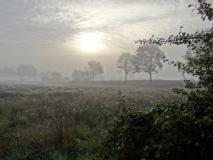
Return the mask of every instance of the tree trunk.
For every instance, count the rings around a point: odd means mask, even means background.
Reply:
[[[152,72],[149,72],[150,80],[151,84],[152,82]]]
[[[125,73],[125,81],[127,81],[127,73]]]
[[[92,70],[92,81],[96,80],[95,79],[95,74]]]
[[[127,58],[125,61],[125,72],[124,70],[125,74],[125,81],[127,81],[127,77],[128,73],[127,68]]]

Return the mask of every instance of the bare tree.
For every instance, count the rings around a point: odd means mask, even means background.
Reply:
[[[128,76],[134,69],[134,67],[132,63],[133,57],[130,53],[122,53],[119,58],[117,62],[117,66],[120,70],[124,72],[124,80],[127,81],[128,77]]]
[[[97,75],[105,73],[104,72],[103,67],[100,62],[95,61],[92,61],[88,62],[88,68],[89,66],[88,70],[91,76],[91,79],[94,80]]]
[[[158,73],[158,72],[163,66],[162,62],[164,55],[164,54],[157,45],[149,44],[141,46],[137,49],[137,53],[134,58],[133,63],[135,67],[135,72],[144,72],[149,74],[150,80],[152,83],[152,74],[153,72]]]
[[[37,69],[32,65],[19,65],[21,66],[17,67],[16,71],[18,76],[20,76],[22,80],[25,80],[25,78],[33,78],[37,76]]]

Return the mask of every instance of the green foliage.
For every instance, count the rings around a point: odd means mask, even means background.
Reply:
[[[168,38],[169,39],[159,38],[156,39],[153,37],[148,40],[141,40],[140,43],[144,44],[148,43],[152,43],[160,45],[168,44],[181,45],[186,45],[189,50],[191,54],[186,58],[188,63],[176,62],[171,62],[167,59],[164,60],[168,62],[173,65],[178,67],[178,69],[198,79],[198,82],[195,81],[185,80],[186,86],[185,86],[187,90],[175,90],[177,93],[182,94],[188,98],[188,104],[186,105],[191,105],[194,109],[194,111],[201,115],[201,116],[207,114],[212,107],[213,101],[213,28],[208,29],[189,34],[185,32],[180,31],[178,35],[173,35]],[[198,4],[191,5],[188,7],[194,6],[202,17],[203,20],[207,19],[212,22],[212,11],[211,4],[206,2],[205,0],[198,0]],[[208,105],[211,108],[207,108]]]
[[[213,9],[211,7],[211,3],[209,3],[205,0],[197,0],[197,4],[191,4],[187,7],[192,7],[192,6],[197,9],[198,13],[199,14],[200,14],[202,19],[204,20],[208,19],[210,22],[213,18]]]
[[[142,44],[155,44],[162,45],[166,44],[177,45],[186,45],[191,52],[191,56],[187,57],[187,63],[177,62],[172,62],[165,58],[165,62],[178,67],[178,69],[198,79],[198,81],[185,80],[185,89],[174,89],[174,92],[177,94],[175,99],[164,102],[156,106],[156,108],[146,114],[142,113],[131,113],[122,115],[118,115],[117,119],[108,131],[104,145],[107,151],[104,157],[105,159],[126,160],[139,160],[143,159],[150,160],[178,160],[182,159],[205,160],[209,160],[213,159],[213,150],[211,146],[213,142],[213,40],[213,28],[193,33],[182,32],[182,26],[178,35],[171,35],[168,39],[151,37],[149,40],[138,40]],[[213,14],[213,10],[210,3],[208,3],[204,0],[198,0],[198,4],[189,5],[189,7],[194,6],[203,20],[207,20],[212,21]]]
[[[114,123],[113,127],[109,129],[107,138],[104,144],[107,151],[105,155],[105,159],[127,160],[131,159],[138,160],[144,159],[155,160],[177,160],[184,159],[205,160],[209,160],[213,158],[212,147],[210,147],[213,141],[213,121],[210,117],[206,116],[200,118],[196,118],[191,112],[184,109],[181,103],[176,100],[158,105],[155,109],[147,114],[141,113],[140,112],[128,114],[123,117],[121,117]]]

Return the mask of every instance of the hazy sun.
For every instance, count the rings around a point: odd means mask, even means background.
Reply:
[[[80,48],[84,51],[89,52],[94,52],[98,51],[101,47],[102,43],[101,41],[101,37],[100,34],[96,33],[82,33],[82,34],[78,36],[78,44]]]

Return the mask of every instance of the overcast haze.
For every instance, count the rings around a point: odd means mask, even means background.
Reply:
[[[104,80],[113,80],[123,78],[117,71],[116,64],[118,56],[123,52],[129,52],[133,54],[138,46],[138,44],[134,44],[135,39],[148,38],[152,35],[161,36],[166,36],[179,32],[179,26],[183,26],[184,31],[192,32],[209,26],[209,24],[202,22],[195,12],[191,12],[192,8],[187,7],[190,1],[186,0],[95,0],[1,0],[0,3],[0,67],[15,67],[21,64],[32,64],[41,71],[48,70],[55,70],[70,76],[73,70],[79,68],[84,68],[88,60],[95,60],[99,61],[103,64],[105,71]],[[94,53],[89,53],[76,47],[76,40],[82,33],[95,33],[101,36],[101,47]],[[159,74],[152,76],[156,79],[180,79],[181,75],[175,69],[165,65],[164,69]],[[171,48],[167,46],[162,48],[166,56],[174,60],[181,60],[185,51],[185,47],[177,47]],[[135,79],[148,79],[146,75],[142,76],[136,75]]]

